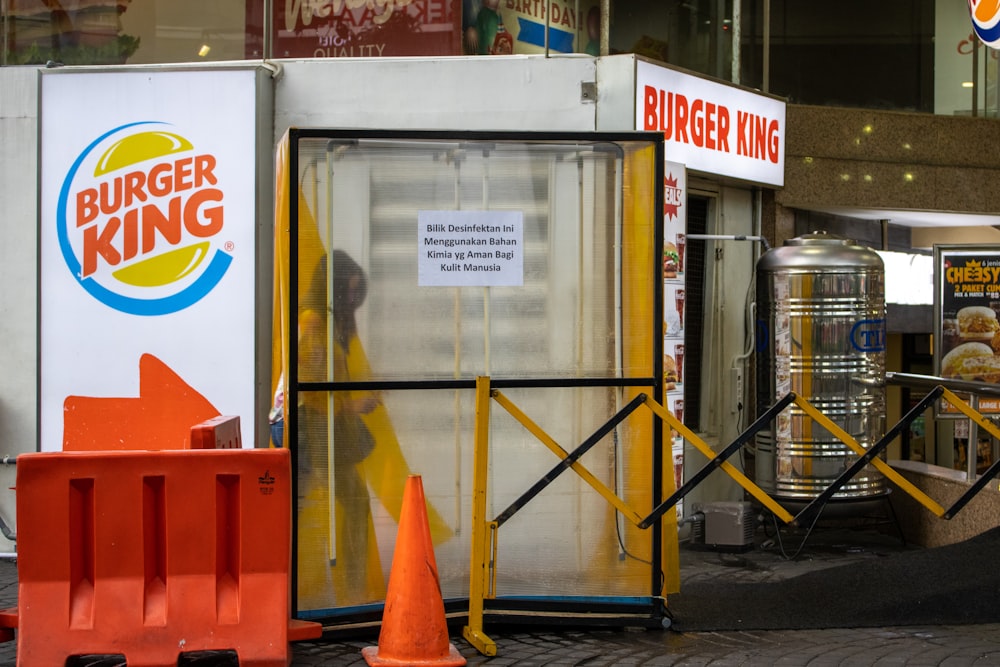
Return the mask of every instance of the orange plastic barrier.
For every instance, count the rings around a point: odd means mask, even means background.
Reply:
[[[194,450],[31,453],[19,456],[17,464],[18,573],[17,664],[29,666],[63,664],[70,655],[124,655],[129,667],[175,666],[185,652],[235,650],[241,665],[288,666],[291,656],[288,641],[320,636],[320,625],[289,620],[290,510],[290,457],[287,449],[242,449],[238,450]]]
[[[242,446],[240,420],[240,416],[218,416],[195,425],[191,428],[190,449],[240,449]]]
[[[0,643],[15,640],[15,630],[18,625],[18,612],[16,608],[0,609]]]

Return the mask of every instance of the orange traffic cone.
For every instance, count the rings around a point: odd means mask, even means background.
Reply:
[[[410,475],[407,480],[403,496],[401,513],[378,646],[362,648],[362,654],[369,666],[413,666],[432,665],[446,667],[460,667],[466,665],[466,660],[449,641],[444,606],[433,549],[421,477],[417,475]]]

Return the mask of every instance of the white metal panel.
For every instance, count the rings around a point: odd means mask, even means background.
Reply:
[[[4,369],[0,376],[0,455],[13,455],[35,450],[37,438],[36,417],[37,385],[36,269],[37,225],[35,193],[37,189],[37,134],[38,120],[37,67],[2,67],[0,71],[0,194],[4,242],[0,247],[0,282],[4,287],[0,292],[0,337],[4,342]],[[15,530],[15,497],[12,491],[5,491],[0,497],[0,516],[8,526]],[[12,489],[15,481],[15,465],[0,465],[0,488]],[[0,536],[0,553],[13,551],[13,544]]]
[[[591,131],[595,130],[595,104],[581,97],[581,83],[595,81],[595,59],[587,56],[544,57],[540,56],[498,56],[487,58],[330,59],[281,62],[283,71],[276,88],[275,111],[275,139],[280,138],[289,127],[456,130]]]
[[[636,56],[631,53],[599,58],[597,64],[598,95],[596,127],[597,131],[630,131],[635,129],[635,98]]]

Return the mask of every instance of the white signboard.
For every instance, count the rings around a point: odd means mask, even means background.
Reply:
[[[785,105],[783,101],[641,61],[636,62],[636,129],[663,132],[665,142],[665,156],[667,160],[685,164],[688,169],[737,178],[767,185],[784,186],[785,124]]]
[[[218,71],[81,71],[42,74],[40,247],[41,253],[41,450],[181,448],[193,425],[219,415],[240,416],[243,446],[253,446],[255,367],[255,270],[256,72],[250,69]]]
[[[523,214],[519,211],[418,211],[418,286],[521,286],[523,282]]]

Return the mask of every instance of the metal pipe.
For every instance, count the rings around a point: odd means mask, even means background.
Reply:
[[[972,87],[971,91],[972,97],[972,108],[971,113],[972,117],[978,117],[978,92],[979,86],[978,77],[979,79],[978,70],[980,46],[980,41],[978,38],[973,40],[972,77]]]
[[[750,235],[729,235],[707,234],[688,234],[686,238],[689,240],[693,239],[698,240],[723,240],[746,241],[752,241],[759,242],[764,246],[765,250],[769,250],[770,246],[766,238],[762,236]]]
[[[731,82],[738,85],[741,81],[741,2],[734,2],[733,9],[731,39],[732,45],[731,52],[732,56],[731,61]]]
[[[605,56],[610,54],[610,32],[609,28],[610,18],[610,0],[601,0],[600,7],[601,14],[600,37],[600,55]]]
[[[920,387],[932,387],[940,385],[954,392],[969,393],[984,395],[1000,396],[1000,387],[984,383],[944,378],[934,376],[893,372],[886,372],[885,379],[888,384],[899,384]]]
[[[10,526],[0,516],[0,533],[7,539],[12,542],[16,542],[16,532],[10,528]]]
[[[763,26],[762,49],[762,91],[769,94],[770,42],[770,19],[771,9],[770,0],[763,0]]]

